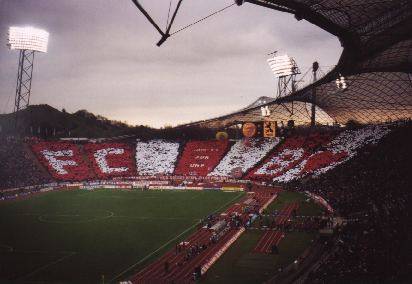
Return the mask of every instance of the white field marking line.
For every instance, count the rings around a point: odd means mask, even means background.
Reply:
[[[147,199],[160,199],[160,198],[164,199],[164,197],[150,196],[144,196],[142,197],[134,198],[134,200]]]
[[[128,200],[131,199],[125,196],[101,196],[97,198],[100,199],[126,199]]]
[[[74,252],[65,252],[68,253],[64,256],[56,260],[45,265],[40,267],[41,268],[36,269],[28,274],[17,279],[17,280],[21,280],[33,275],[34,274],[38,273],[38,272],[56,264],[64,260],[65,259],[70,257],[78,253]]]
[[[272,196],[262,207],[259,211],[259,213],[262,213],[263,211],[264,210],[276,199],[278,195],[276,194]]]
[[[73,216],[77,217],[82,216],[90,216],[92,215],[82,214],[57,214],[39,213],[20,213],[22,214],[18,214],[2,215],[5,216],[45,216],[62,217],[66,217]],[[104,210],[104,211],[115,214],[112,212],[107,210]]]
[[[22,213],[20,214],[12,214],[2,215],[6,217],[19,216],[34,216],[45,215],[45,213]]]
[[[50,254],[54,253],[61,254],[77,254],[77,252],[69,251],[60,251],[54,252],[50,251],[36,250],[14,250],[15,253],[23,253],[31,254],[29,253],[36,254]]]
[[[235,233],[236,234],[224,244],[223,247],[210,258],[209,259],[201,268],[201,270],[202,274],[206,273],[213,264],[216,263],[219,258],[231,247],[233,243],[239,239],[242,234],[246,231],[245,228],[242,227],[239,231]]]
[[[239,194],[229,201],[222,206],[217,209],[211,213],[213,214],[220,211],[222,209],[226,207],[230,204],[234,202],[237,199],[243,195],[243,194],[241,191]]]
[[[143,262],[162,249],[172,242],[174,241],[187,232],[199,224],[197,222],[191,226],[175,237],[164,244],[154,251],[144,257],[137,262],[133,264],[117,275],[110,280],[109,282],[111,282],[123,275],[129,271],[136,266]],[[222,206],[215,210],[212,214],[220,210],[225,207],[229,204],[232,203],[243,194],[240,192],[239,194],[229,201]]]
[[[15,249],[11,246],[4,244],[0,244],[0,247],[8,248],[9,250],[9,252],[27,254],[49,254],[53,253],[64,254],[77,254],[77,252],[71,251],[60,251],[54,252],[42,250],[25,250]]]
[[[73,191],[78,191],[80,192],[79,195],[82,195],[90,193],[99,192],[106,190],[103,188],[96,188],[98,189],[93,189],[89,190],[85,189],[76,189]]]
[[[199,220],[199,221],[201,220],[197,218],[183,217],[153,217],[135,216],[128,216],[118,215],[114,215],[113,218],[125,218],[143,220]]]
[[[107,190],[108,189],[100,188],[98,189],[89,190],[81,189],[77,189],[80,191],[84,191],[86,192],[82,192],[77,195],[78,196],[82,196],[97,192],[106,192]]]
[[[187,232],[194,228],[194,227],[198,225],[198,222],[197,222],[191,226],[183,231],[183,232],[171,239],[164,244],[135,263],[130,266],[114,277],[108,282],[111,282],[123,275],[127,272],[129,271],[136,266],[140,264],[162,249],[183,235]]]
[[[43,216],[56,217],[74,217],[85,216],[89,216],[91,215],[67,214],[45,214],[41,215],[37,218],[40,222],[44,223],[59,224],[74,224],[87,223],[105,219],[112,218],[113,217],[115,213],[111,211],[107,210],[102,210],[104,211],[108,213],[109,213],[109,215],[101,217],[96,217],[88,220],[78,221],[67,222],[63,221],[51,221],[43,218]]]

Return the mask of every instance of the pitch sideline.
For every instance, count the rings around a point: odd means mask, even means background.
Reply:
[[[141,259],[137,262],[133,264],[111,279],[109,282],[111,282],[117,279],[129,271],[133,268],[140,264],[165,247],[195,227],[198,223],[197,221],[196,223],[191,226],[178,235],[173,238],[158,248]],[[215,213],[221,210],[236,200],[244,194],[241,192],[232,199],[220,207],[216,209],[216,210],[212,212]]]

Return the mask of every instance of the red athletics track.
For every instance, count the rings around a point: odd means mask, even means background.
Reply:
[[[133,283],[193,283],[193,273],[196,267],[205,265],[218,251],[222,249],[225,245],[240,229],[238,228],[231,228],[226,231],[216,243],[211,243],[210,238],[213,232],[209,229],[201,228],[192,234],[185,242],[189,242],[188,246],[199,245],[206,245],[207,247],[188,259],[186,257],[186,252],[184,248],[179,252],[174,248],[160,258],[143,269],[129,279]],[[227,218],[230,214],[235,212],[239,214],[243,214],[244,202],[253,198],[260,208],[271,199],[278,190],[267,190],[259,189],[258,191],[249,193],[238,203],[231,206],[219,217],[217,221]],[[169,269],[166,273],[165,266],[166,261],[169,265]]]
[[[285,235],[282,231],[276,230],[269,230],[264,233],[259,240],[259,241],[253,250],[253,252],[258,253],[270,253],[273,245],[277,246]],[[291,215],[293,211],[298,208],[298,203],[291,203],[285,205],[282,209],[279,216],[276,217],[275,222],[276,225],[284,225]]]
[[[299,205],[298,203],[294,202],[295,203],[290,203],[285,205],[282,209],[278,216],[276,217],[275,221],[275,225],[279,226],[280,225],[284,225],[290,217],[293,211],[298,209]]]
[[[264,253],[269,254],[273,245],[278,245],[283,237],[284,237],[284,233],[282,231],[274,230],[267,230],[263,235],[256,246],[253,250],[253,252],[258,253]]]

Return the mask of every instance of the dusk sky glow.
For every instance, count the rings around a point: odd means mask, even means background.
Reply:
[[[0,113],[9,113],[13,110],[18,58],[18,52],[7,49],[7,31],[10,26],[32,26],[50,32],[48,54],[36,54],[32,89],[31,104],[48,104],[59,109],[65,108],[69,112],[85,109],[112,119],[158,127],[210,118],[243,108],[261,96],[274,96],[276,81],[266,61],[270,52],[276,50],[294,57],[304,73],[316,59],[325,70],[337,63],[342,49],[338,39],[306,21],[298,21],[291,15],[248,4],[233,7],[168,39],[160,48],[155,45],[160,36],[137,9],[130,0],[35,0],[0,0]],[[184,0],[171,32],[234,2],[233,0]],[[166,23],[169,0],[140,0],[163,29]]]

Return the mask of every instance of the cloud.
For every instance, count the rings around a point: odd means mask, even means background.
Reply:
[[[247,4],[240,7],[234,6],[218,15],[173,36],[161,48],[154,46],[160,36],[138,11],[131,1],[70,0],[65,1],[49,0],[0,0],[0,42],[6,43],[7,26],[29,24],[47,29],[50,33],[49,53],[36,55],[31,103],[45,103],[72,111],[84,109],[116,119],[156,126],[193,121],[231,112],[245,106],[260,96],[273,96],[276,83],[266,63],[267,53],[278,50],[295,57],[302,70],[310,66],[315,59],[322,65],[335,65],[342,50],[337,39],[305,21],[298,22],[291,15]],[[3,43],[0,50],[0,111],[12,111],[12,106],[17,66],[17,52],[10,52]],[[233,2],[233,1],[210,0],[206,1],[184,1],[173,29],[175,30]],[[143,0],[143,4],[163,27],[166,23],[168,2]]]

